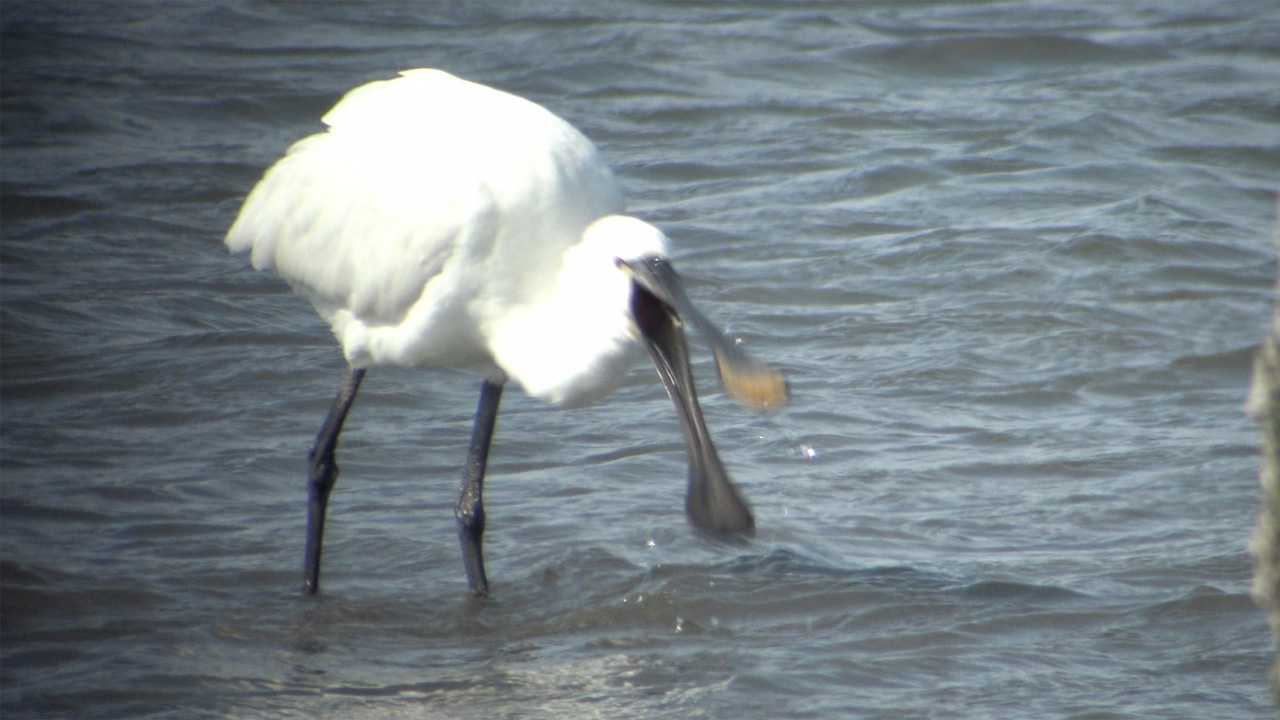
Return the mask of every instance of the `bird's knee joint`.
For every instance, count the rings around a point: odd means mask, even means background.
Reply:
[[[460,528],[473,536],[482,535],[485,527],[485,513],[482,505],[459,503],[455,510],[455,516]]]
[[[310,467],[309,480],[310,484],[322,488],[331,488],[336,481],[339,470],[338,466],[332,455],[328,455],[317,458],[314,452],[310,456]]]

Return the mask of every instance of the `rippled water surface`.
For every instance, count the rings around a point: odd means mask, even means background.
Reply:
[[[1264,679],[1272,645],[1263,616],[1250,602],[1248,540],[1257,502],[1256,429],[1242,413],[1251,356],[1269,322],[1280,133],[1280,10],[1274,2],[474,3],[61,2],[5,0],[2,45],[2,526],[3,714],[5,718],[184,717],[1001,717],[1254,718],[1274,716]],[[683,518],[684,454],[676,418],[651,369],[637,367],[622,390],[601,406],[563,411],[508,392],[489,468],[487,555],[495,595],[481,602],[467,596],[451,513],[479,383],[458,371],[372,370],[347,426],[329,525],[323,595],[300,596],[305,452],[339,383],[343,361],[321,321],[278,280],[227,254],[220,240],[257,176],[352,86],[412,66],[435,66],[539,100],[596,140],[628,189],[632,210],[668,232],[694,298],[736,337],[789,372],[795,402],[777,416],[750,415],[720,394],[704,350],[696,365],[711,433],[757,513],[759,536],[745,544],[717,544],[694,533]]]

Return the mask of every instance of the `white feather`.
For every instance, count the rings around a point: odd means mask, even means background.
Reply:
[[[621,216],[622,194],[593,144],[569,124],[530,101],[435,70],[410,70],[391,80],[373,82],[350,91],[323,119],[329,130],[301,139],[267,172],[248,197],[225,241],[234,252],[249,251],[254,268],[275,270],[326,318],[353,368],[383,365],[471,367],[496,378],[514,378],[531,395],[560,403],[585,402],[613,388],[634,345],[635,330],[628,311],[630,280],[613,259],[666,253],[666,238],[649,224]]]

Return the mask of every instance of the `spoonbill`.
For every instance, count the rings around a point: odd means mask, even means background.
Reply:
[[[368,368],[378,366],[467,368],[482,376],[480,396],[455,514],[469,588],[477,596],[489,593],[481,546],[486,520],[482,494],[486,462],[504,383],[513,379],[530,395],[563,406],[596,400],[619,385],[627,363],[640,347],[646,348],[678,413],[689,456],[685,513],[694,526],[715,534],[749,534],[755,529],[752,512],[724,469],[705,425],[691,373],[683,327],[697,328],[714,352],[722,384],[730,395],[751,408],[770,409],[786,404],[788,387],[780,373],[744,353],[693,306],[668,258],[668,238],[654,226],[623,214],[622,193],[595,146],[570,124],[531,101],[436,70],[414,69],[350,90],[322,119],[328,129],[295,142],[252,188],[225,240],[232,252],[249,252],[253,268],[274,270],[328,322],[348,362],[345,377],[309,454],[307,531],[304,560],[304,592],[319,590],[322,541],[328,500],[338,474],[335,452],[342,426]]]

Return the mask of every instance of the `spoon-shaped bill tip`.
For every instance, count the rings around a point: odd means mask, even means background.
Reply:
[[[722,383],[727,393],[739,403],[749,408],[767,411],[778,411],[789,402],[789,389],[785,378],[782,373],[766,365],[744,357],[733,358],[718,349],[715,354]]]

